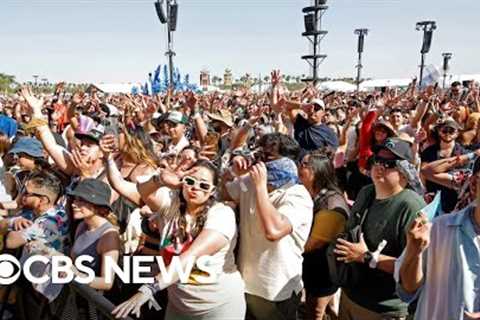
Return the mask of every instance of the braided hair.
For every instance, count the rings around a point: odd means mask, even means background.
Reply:
[[[216,202],[216,197],[214,192],[209,198],[204,205],[203,210],[196,216],[194,224],[192,229],[190,233],[192,238],[196,238],[200,234],[207,219],[208,212],[213,206]],[[188,236],[187,227],[186,210],[187,204],[182,192],[179,193],[180,204],[179,206],[180,216],[178,225],[179,227],[177,231],[178,232],[177,236],[181,242],[187,241]],[[197,167],[201,167],[208,170],[212,173],[213,177],[213,184],[214,186],[218,185],[219,179],[219,172],[217,167],[211,162],[207,160],[197,160],[191,168]]]

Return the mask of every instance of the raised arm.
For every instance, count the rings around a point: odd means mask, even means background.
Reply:
[[[115,162],[113,156],[113,152],[115,148],[115,143],[116,137],[112,135],[105,135],[100,142],[100,147],[103,153],[106,164],[107,174],[108,180],[111,187],[122,196],[123,196],[138,206],[142,205],[141,195],[137,190],[136,184],[131,182],[124,179]]]
[[[28,87],[22,87],[21,94],[25,99],[29,105],[32,111],[32,121],[30,124],[34,123],[34,127],[31,129],[36,129],[37,136],[48,153],[60,169],[67,174],[70,175],[74,174],[76,171],[75,167],[69,158],[69,152],[56,143],[55,139],[48,125],[48,121],[42,113],[43,99],[36,98]]]
[[[289,234],[293,232],[293,228],[289,219],[278,211],[269,200],[267,185],[267,170],[264,163],[259,163],[250,168],[250,176],[256,189],[256,198],[257,212],[261,222],[265,237],[268,241],[277,241]]]
[[[423,252],[428,248],[430,240],[430,231],[431,225],[427,222],[426,217],[423,215],[414,220],[407,234],[407,244],[404,259],[399,271],[400,285],[404,291],[409,294],[414,294],[421,286],[424,278],[423,267]]]
[[[164,204],[170,202],[170,199],[166,199],[171,195],[169,193],[161,192],[156,191],[162,187],[167,187],[171,189],[178,189],[181,187],[182,183],[179,176],[172,172],[165,169],[159,174],[154,175],[152,178],[145,182],[141,183],[137,183],[137,190],[141,197],[144,203],[153,211],[158,211],[166,205]]]

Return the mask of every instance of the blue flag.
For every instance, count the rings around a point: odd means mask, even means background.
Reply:
[[[437,192],[433,200],[426,206],[422,209],[421,208],[420,212],[425,214],[430,222],[435,218],[441,215],[442,211],[441,204],[441,191]]]
[[[142,94],[147,95],[149,95],[149,89],[148,82],[145,82],[145,85],[141,87],[142,91]]]

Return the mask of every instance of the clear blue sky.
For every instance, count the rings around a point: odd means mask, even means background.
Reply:
[[[165,62],[165,28],[157,19],[152,0],[0,0],[0,71],[15,75],[19,81],[31,80],[34,73],[53,81],[63,80],[77,82],[113,82],[144,81],[147,73]],[[436,20],[438,27],[434,34],[433,45],[427,59],[428,63],[441,64],[441,52],[448,51],[455,53],[451,64],[453,73],[480,73],[480,43],[478,14],[480,10],[480,0],[329,0],[330,8],[324,16],[324,28],[330,31],[321,48],[329,56],[321,67],[321,76],[353,76],[356,62],[354,29],[360,27],[371,29],[366,41],[364,64],[364,75],[372,77],[410,77],[417,73],[421,40],[421,33],[414,30],[418,20]],[[279,68],[289,74],[308,73],[307,64],[299,58],[309,49],[307,41],[299,35],[304,31],[302,8],[311,2],[307,0],[178,0],[180,6],[178,28],[175,37],[176,63],[183,73],[188,72],[197,81],[200,69],[205,68],[221,76],[226,67],[231,68],[237,77],[246,72],[267,74],[272,68]]]

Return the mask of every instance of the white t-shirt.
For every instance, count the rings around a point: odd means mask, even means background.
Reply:
[[[235,263],[234,249],[237,241],[237,229],[235,215],[234,211],[229,207],[221,203],[217,203],[209,209],[203,229],[216,231],[223,235],[228,240],[228,244],[211,257],[208,263],[209,268],[216,274],[217,281],[213,283],[198,283],[199,276],[207,276],[194,269],[191,274],[189,282],[185,284],[177,283],[168,288],[169,302],[177,312],[192,316],[196,316],[204,314],[227,303],[236,303],[241,304],[244,297],[244,284],[240,274]],[[173,191],[163,186],[157,192],[157,196],[162,197],[162,207],[159,218],[160,234],[160,243],[164,243],[165,240],[169,235],[171,228],[179,214],[178,208],[179,204],[178,191]]]
[[[245,291],[250,294],[258,296],[270,301],[282,301],[290,298],[293,292],[298,293],[303,289],[302,274],[302,269],[304,246],[308,238],[313,218],[313,202],[308,192],[304,186],[299,184],[285,186],[270,193],[269,199],[278,212],[288,218],[292,226],[292,233],[275,242],[267,240],[262,229],[262,224],[256,210],[256,191],[248,175],[237,179],[227,185],[227,189],[232,199],[239,203],[240,211],[240,228],[241,232],[238,265],[245,283]],[[240,178],[245,187],[243,192],[240,183]]]
[[[176,154],[178,155],[182,150],[190,145],[189,140],[184,136],[182,136],[182,137],[176,145],[172,144],[170,144],[167,148],[167,154]]]

